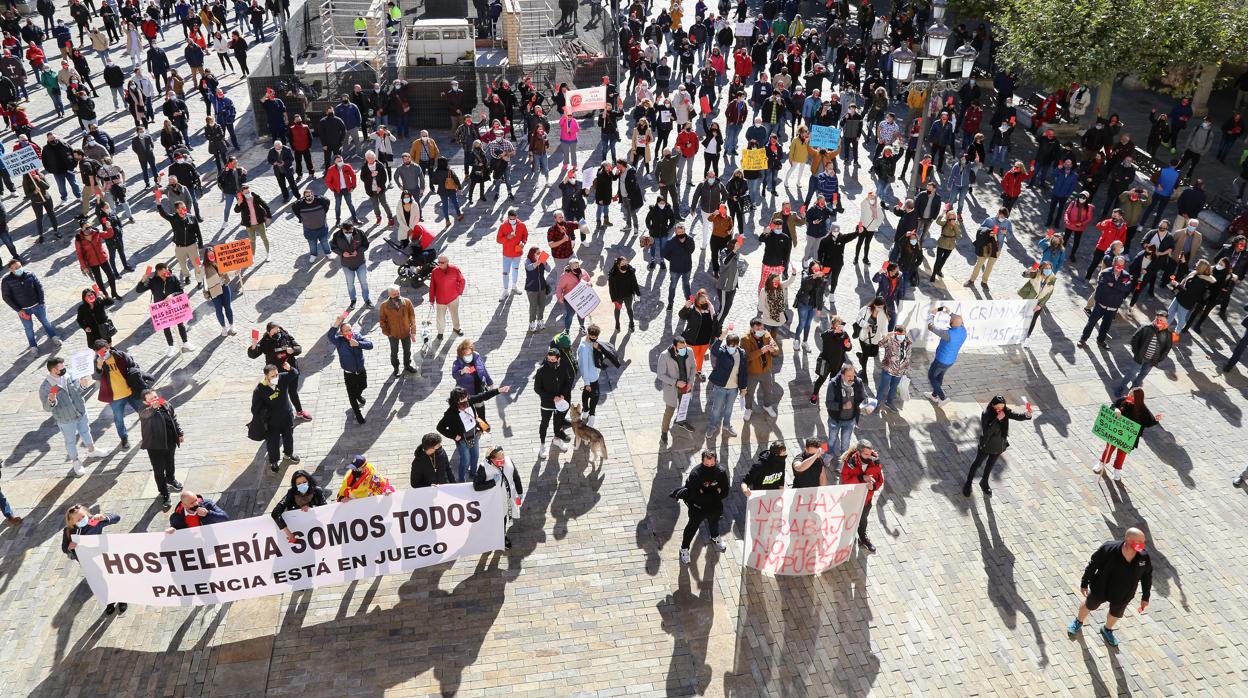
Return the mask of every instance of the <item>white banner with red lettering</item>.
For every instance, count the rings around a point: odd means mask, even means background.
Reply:
[[[856,542],[857,528],[868,491],[867,485],[855,484],[753,492],[747,503],[745,554],[747,566],[773,575],[806,575],[819,574],[844,562],[850,555]]]
[[[566,104],[568,113],[574,113],[603,109],[607,109],[607,93],[605,84],[595,87],[571,90],[566,94],[567,100]]]
[[[208,605],[411,571],[464,556],[503,549],[504,494],[498,487],[477,493],[469,483],[397,491],[393,494],[337,503],[286,513],[284,519],[295,540],[291,543],[268,514],[166,533],[75,535],[76,553],[92,592],[103,603],[121,602],[161,606]]]

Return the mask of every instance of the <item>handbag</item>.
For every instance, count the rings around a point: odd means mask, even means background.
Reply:
[[[1037,298],[1038,294],[1034,286],[1029,280],[1024,283],[1022,287],[1019,288],[1018,293],[1018,297],[1025,299],[1033,299]]]
[[[649,249],[653,244],[653,238],[648,235],[642,235],[639,240],[641,249]]]
[[[267,432],[267,424],[254,416],[246,425],[248,439],[257,442],[261,442],[266,440]]]
[[[904,403],[910,398],[910,391],[911,381],[909,375],[901,377],[896,390],[896,397]]]
[[[476,417],[477,426],[478,430],[482,433],[489,433],[491,429],[490,424],[484,419],[480,417]]]

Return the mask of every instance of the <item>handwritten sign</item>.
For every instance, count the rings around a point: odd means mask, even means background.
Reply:
[[[83,350],[71,355],[69,360],[68,371],[68,377],[70,381],[75,381],[85,377],[93,375],[94,367],[95,352],[91,350]]]
[[[756,148],[754,149],[746,149],[742,151],[741,169],[745,170],[765,170],[767,167],[766,151],[762,148]]]
[[[1114,408],[1108,405],[1102,405],[1099,411],[1092,430],[1093,435],[1124,452],[1129,452],[1133,450],[1141,428],[1140,424],[1124,416],[1116,414]]]
[[[811,130],[810,146],[829,150],[838,150],[841,133],[841,129],[830,126],[814,125]]]
[[[188,321],[193,318],[193,312],[187,295],[183,293],[171,296],[161,301],[150,304],[149,309],[154,329],[160,331]]]
[[[582,280],[564,296],[565,301],[570,305],[579,318],[583,319],[590,315],[598,306],[601,300],[591,285],[587,282]]]
[[[738,22],[734,24],[734,36],[741,37],[748,37],[752,36],[754,29],[754,22]]]
[[[747,503],[747,521],[745,543],[746,566],[775,575],[808,575],[819,574],[844,562],[852,553],[856,538],[858,525],[868,490],[866,485],[856,484],[753,492]]]
[[[607,108],[607,96],[605,84],[600,86],[575,90],[570,90],[567,94],[567,112],[572,114],[580,112],[589,111]]]
[[[42,163],[39,156],[32,147],[27,146],[12,152],[7,152],[2,155],[4,167],[12,177],[18,177],[28,172],[35,171],[41,169]]]
[[[598,170],[597,168],[587,168],[581,172],[582,180],[582,187],[587,190],[591,190],[593,186]]]
[[[1025,339],[1035,305],[1035,300],[938,300],[916,293],[913,301],[908,300],[898,303],[897,324],[904,324],[912,341],[923,345],[930,351],[935,349],[941,339],[933,332],[928,332],[926,324],[930,313],[937,311],[934,325],[940,329],[948,329],[951,314],[961,314],[967,334],[962,351],[982,353],[1006,345],[1018,345]],[[947,312],[937,312],[940,306],[945,306]]]
[[[250,267],[253,263],[253,250],[251,241],[247,239],[241,239],[213,246],[216,259],[218,273],[232,272]]]

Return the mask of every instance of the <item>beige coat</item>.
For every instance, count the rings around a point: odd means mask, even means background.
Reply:
[[[688,351],[684,357],[673,357],[671,349],[667,348],[660,353],[657,361],[656,372],[662,387],[664,404],[669,407],[678,407],[681,393],[676,384],[680,377],[680,367],[677,361],[683,360],[685,365],[687,381],[691,386],[696,377],[696,365],[692,350]]]

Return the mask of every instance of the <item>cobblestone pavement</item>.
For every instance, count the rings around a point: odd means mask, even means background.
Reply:
[[[949,373],[945,407],[911,399],[897,415],[864,417],[860,433],[881,448],[888,483],[870,524],[879,548],[817,578],[770,579],[742,569],[742,497],[729,498],[729,552],[719,555],[699,537],[687,567],[676,561],[683,516],[667,495],[704,444],[683,435],[659,446],[660,399],[651,366],[673,323],[660,301],[668,279],[645,272],[638,331],[612,335],[608,317],[596,317],[627,359],[611,380],[598,419],[611,455],[601,467],[566,449],[537,460],[537,402],[528,384],[551,331],[527,336],[524,298],[501,303],[495,227],[508,201],[470,206],[468,219],[447,232],[448,255],[470,276],[462,327],[485,354],[498,382],[518,389],[488,407],[497,439],[511,451],[531,492],[512,550],[396,576],[189,611],[135,606],[123,617],[106,617],[58,546],[61,513],[75,501],[123,516],[117,532],[160,530],[165,525],[144,453],[120,450],[110,419],[93,401],[93,430],[106,451],[82,479],[70,476],[60,436],[35,395],[51,345],[27,355],[14,317],[0,340],[4,492],[25,523],[0,530],[0,695],[65,696],[610,695],[1236,695],[1244,691],[1247,568],[1238,551],[1248,501],[1229,485],[1248,443],[1242,425],[1248,380],[1214,370],[1238,335],[1238,312],[1182,345],[1146,382],[1151,405],[1166,417],[1131,456],[1120,485],[1089,472],[1100,447],[1089,428],[1126,353],[1125,340],[1156,302],[1115,323],[1111,351],[1075,348],[1087,286],[1067,271],[1032,346],[964,355]],[[403,485],[414,446],[442,413],[454,341],[439,342],[419,377],[391,379],[384,348],[371,353],[366,426],[355,425],[323,333],[348,300],[335,262],[309,263],[300,230],[282,207],[269,258],[246,275],[246,291],[235,303],[239,336],[221,338],[209,305],[197,299],[191,335],[200,350],[167,361],[132,287],[115,314],[121,346],[159,377],[162,393],[177,407],[188,436],[179,456],[180,479],[237,517],[264,514],[289,474],[270,475],[254,443],[245,440],[246,400],[261,365],[244,357],[249,328],[277,319],[304,343],[302,398],[316,419],[295,429],[302,464],[336,485],[347,459],[361,452]],[[1122,646],[1113,652],[1090,631],[1071,641],[1063,630],[1078,604],[1078,578],[1093,548],[1133,525],[1147,530],[1156,570],[1153,604],[1143,616],[1131,611],[1121,627]],[[758,417],[720,447],[737,483],[755,451],[771,439],[826,434],[825,415],[807,402],[815,354],[793,353],[787,341],[777,383],[783,390],[778,420]],[[994,474],[995,497],[963,498],[958,488],[978,435],[977,414],[997,392],[1017,402],[1024,393],[1042,410],[1034,422],[1017,425],[1011,449]],[[18,244],[46,284],[50,315],[59,329],[70,330],[81,288],[68,241],[34,246],[30,211],[7,201]],[[993,297],[1012,298],[1047,200],[1028,192],[1016,209],[1021,231],[992,276]],[[136,268],[171,258],[167,229],[143,194],[126,235]],[[577,249],[595,277],[616,254],[637,257],[637,238],[614,226]],[[526,173],[514,202],[535,234],[548,227],[557,199]],[[974,258],[965,239],[946,269],[951,284],[922,291],[954,297],[988,294],[959,286]],[[845,268],[835,310],[850,315],[869,292],[866,268]],[[371,224],[370,285],[376,294],[393,279],[395,266]],[[262,194],[280,200],[255,145],[241,153]],[[977,219],[996,204],[995,185],[981,185],[972,210]],[[216,230],[217,191],[205,195],[206,231]],[[376,313],[357,309],[351,317],[377,338]],[[866,171],[846,179],[848,199],[860,199]],[[732,317],[741,326],[755,307],[742,293]],[[918,352],[912,374],[919,392],[929,357]],[[76,327],[62,354],[85,346]],[[111,114],[104,125],[121,136],[126,124]],[[127,171],[138,172],[127,147],[118,150]],[[747,288],[757,281],[759,253],[754,251]],[[857,219],[851,202],[841,225]]]

